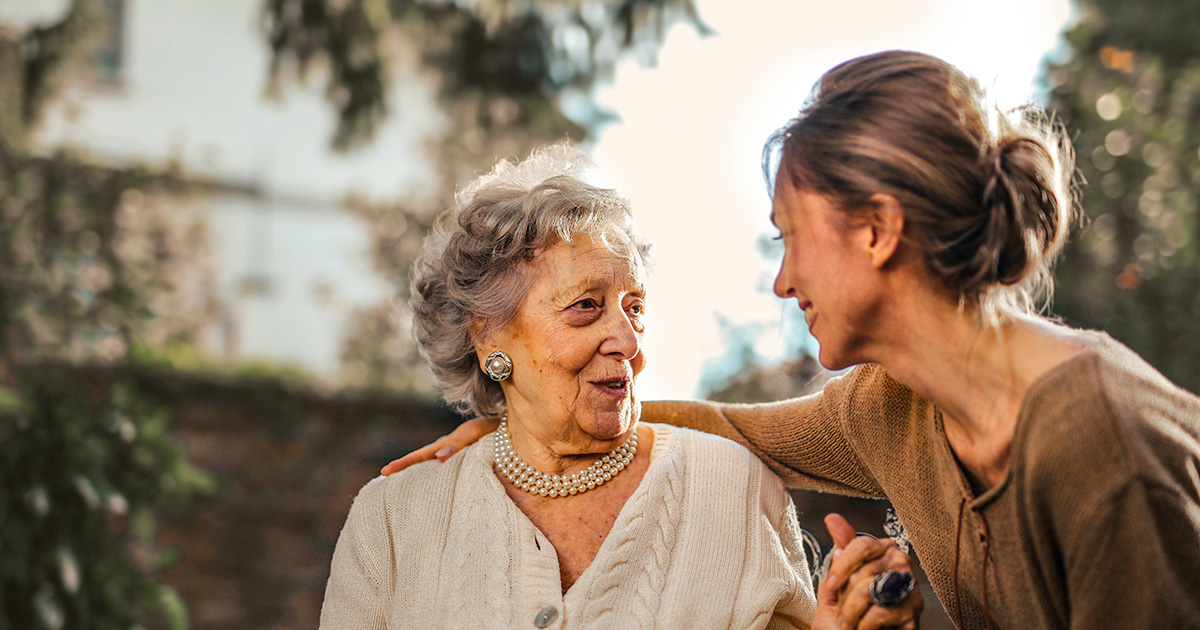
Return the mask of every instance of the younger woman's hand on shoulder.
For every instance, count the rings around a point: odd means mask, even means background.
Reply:
[[[386,476],[399,472],[415,464],[434,459],[444,461],[489,433],[495,431],[499,424],[498,420],[491,418],[476,418],[466,421],[461,424],[451,433],[440,438],[429,444],[389,463],[381,469],[381,474]]]
[[[870,589],[875,578],[887,571],[906,573],[915,581],[910,555],[904,552],[890,539],[879,540],[868,536],[857,536],[853,527],[839,514],[830,514],[824,519],[835,544],[836,551],[827,575],[818,586],[816,616],[812,625],[813,630],[872,630],[890,628],[905,630],[917,630],[923,606],[923,599],[920,589],[914,584],[911,592],[894,607],[887,608],[872,601]]]

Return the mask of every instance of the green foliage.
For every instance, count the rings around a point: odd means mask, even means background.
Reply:
[[[153,513],[162,507],[178,507],[194,492],[211,490],[211,480],[187,463],[178,444],[167,433],[168,418],[164,411],[146,403],[131,380],[115,372],[109,381],[84,382],[60,366],[21,371],[20,407],[0,412],[0,503],[0,629],[121,628],[152,622],[174,628],[186,628],[186,618],[179,614],[178,597],[152,578],[170,560],[153,550]]]
[[[584,95],[588,104],[592,86],[611,77],[618,57],[627,52],[636,54],[651,62],[669,27],[682,20],[705,32],[692,0],[598,0],[586,3],[558,0],[533,3],[498,0],[491,2],[461,3],[432,0],[267,0],[264,13],[266,34],[273,53],[271,74],[277,78],[295,73],[303,76],[318,63],[326,75],[326,95],[337,111],[339,124],[333,145],[346,149],[368,140],[388,111],[389,65],[402,47],[391,34],[399,26],[404,40],[419,48],[423,61],[442,78],[441,92],[444,103],[471,104],[481,118],[498,103],[508,111],[499,118],[517,117],[529,124],[559,95],[570,90]]]
[[[1082,190],[1082,206],[1088,217],[1087,226],[1071,244],[1057,273],[1059,284],[1054,310],[1072,324],[1104,329],[1149,360],[1171,380],[1193,391],[1200,391],[1200,363],[1193,358],[1200,345],[1200,127],[1200,44],[1193,31],[1200,16],[1200,0],[1152,0],[1136,3],[1090,0],[1082,2],[1083,19],[1066,34],[1073,54],[1067,61],[1050,65],[1046,75],[1051,88],[1051,105],[1073,132],[1079,167],[1088,184]]]

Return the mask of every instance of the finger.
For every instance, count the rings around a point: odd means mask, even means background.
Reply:
[[[924,606],[922,593],[919,588],[915,588],[908,597],[897,607],[889,609],[873,604],[866,613],[861,616],[856,627],[860,630],[873,630],[881,628],[898,628],[904,630],[916,630]]]
[[[380,472],[384,475],[390,475],[418,463],[435,459],[444,461],[471,444],[495,430],[498,425],[498,421],[490,418],[473,418],[462,423],[451,433],[386,465]]]
[[[826,607],[818,606],[814,618],[810,627],[811,630],[854,630],[853,626],[846,623],[839,615],[835,607]]]
[[[826,606],[835,609],[840,608],[839,595],[839,587],[835,586],[828,575],[817,585],[817,603],[818,607]]]
[[[883,557],[861,565],[848,580],[840,601],[840,614],[853,624],[857,624],[864,615],[876,603],[871,598],[871,583],[884,571],[902,571],[912,574],[912,569],[907,554],[892,546]]]
[[[896,547],[895,542],[887,539],[881,540],[865,536],[861,536],[853,539],[836,553],[830,565],[826,580],[830,583],[830,587],[839,590],[844,586],[850,577],[861,565],[881,557],[890,549]]]
[[[452,442],[459,448],[468,446],[486,435],[495,431],[500,423],[500,419],[489,417],[476,417],[461,423],[449,436]]]
[[[381,469],[381,474],[387,476],[405,469],[408,467],[418,463],[435,459],[438,451],[444,448],[443,446],[446,435],[432,443],[409,453],[404,456],[389,463]]]
[[[908,556],[896,546],[885,541],[881,541],[882,549],[881,555],[872,559],[865,560],[849,574],[843,586],[847,589],[861,581],[870,581],[883,572],[888,570],[912,572]]]
[[[838,548],[844,548],[857,537],[856,531],[844,517],[837,513],[828,513],[824,519],[825,524],[833,540],[834,546]]]
[[[483,437],[495,431],[499,425],[499,421],[491,418],[481,418],[477,417],[466,421],[462,423],[443,440],[442,447],[434,454],[439,460],[444,461],[458,452],[474,443]]]
[[[911,606],[905,606],[889,609],[878,606],[872,606],[868,612],[862,616],[856,627],[857,630],[872,630],[900,628],[916,628],[916,623],[919,618],[919,611],[913,610]]]
[[[859,620],[875,603],[871,598],[871,584],[882,569],[879,565],[869,564],[863,566],[863,569],[855,573],[842,591],[842,595],[838,602],[838,614],[845,618],[852,624],[857,624]]]

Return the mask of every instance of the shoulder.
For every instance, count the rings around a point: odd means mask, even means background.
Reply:
[[[660,439],[665,440],[668,451],[673,455],[678,455],[695,464],[713,465],[736,470],[745,470],[756,469],[764,464],[755,455],[742,445],[724,437],[692,429],[660,424],[648,424],[654,431],[656,441]]]
[[[903,427],[908,423],[894,422],[896,418],[912,417],[925,413],[930,403],[914,391],[891,376],[884,367],[878,364],[861,364],[830,381],[824,389],[824,395],[834,397],[842,407],[842,417],[849,423],[878,429],[886,426]]]
[[[351,510],[350,521],[361,520],[377,524],[388,523],[394,525],[410,512],[409,507],[418,502],[429,507],[419,517],[427,520],[437,510],[437,505],[450,505],[451,494],[464,488],[479,487],[483,484],[459,484],[464,476],[479,476],[485,472],[490,472],[490,466],[484,462],[483,451],[486,442],[490,444],[489,435],[444,462],[434,460],[420,463],[392,475],[376,477],[365,484],[355,497]]]
[[[1095,373],[1095,386],[1102,391],[1118,419],[1136,422],[1138,418],[1173,424],[1188,425],[1193,432],[1200,423],[1200,398],[1174,384],[1133,351],[1106,335],[1102,335],[1102,340],[1089,358],[1089,366]]]
[[[677,461],[679,469],[685,477],[691,480],[690,485],[697,488],[713,486],[717,488],[735,486],[748,490],[755,488],[781,493],[787,493],[783,483],[762,461],[744,446],[726,438],[696,430],[666,425],[651,424],[657,440],[662,439],[666,441],[666,456]]]
[[[1115,492],[1122,484],[1137,481],[1155,485],[1171,483],[1177,468],[1200,458],[1200,399],[1174,385],[1131,350],[1102,333],[1096,333],[1097,343],[1048,373],[1029,392],[1017,438],[1038,475],[1052,477],[1070,476],[1075,483],[1087,479],[1086,487],[1096,486],[1106,479],[1108,489]]]

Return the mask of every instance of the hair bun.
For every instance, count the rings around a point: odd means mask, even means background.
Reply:
[[[980,202],[984,226],[972,280],[986,286],[995,283],[1010,286],[1023,282],[1038,270],[1044,260],[1055,252],[1065,237],[1068,200],[1061,199],[1051,178],[1057,169],[1055,156],[1042,140],[1026,135],[1020,135],[1010,129],[1008,133],[985,145],[981,157],[983,187]]]

